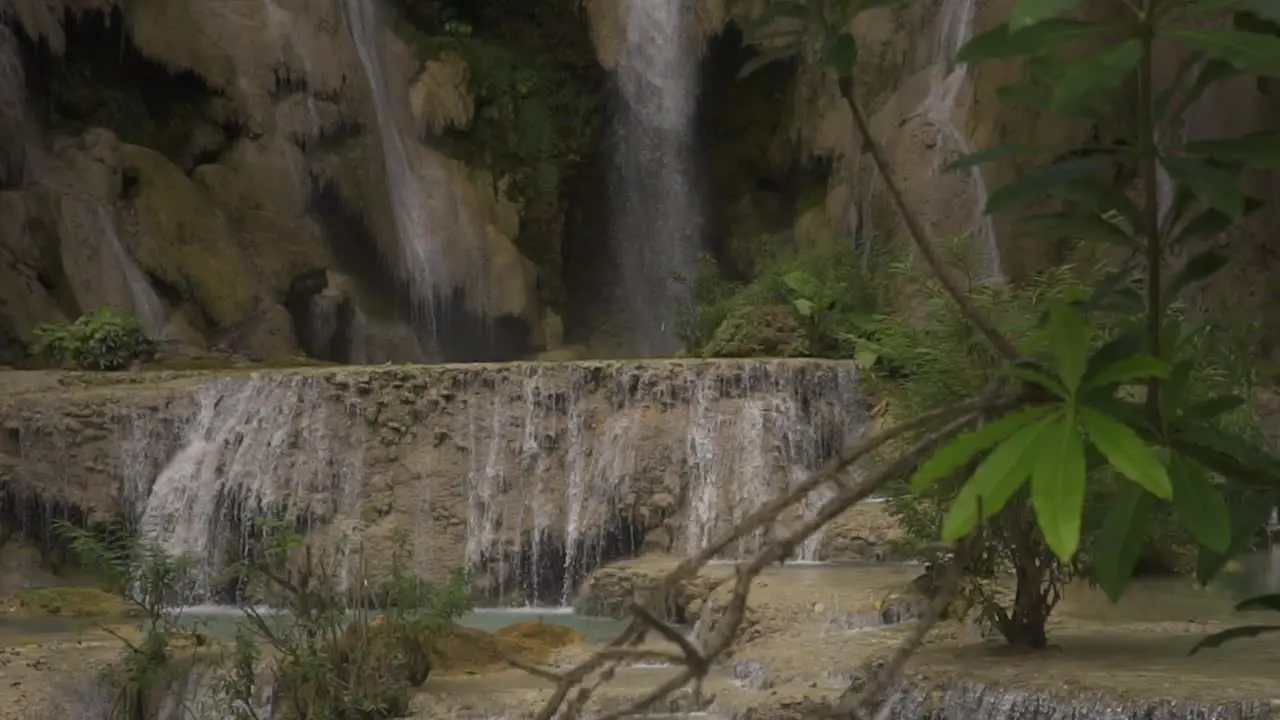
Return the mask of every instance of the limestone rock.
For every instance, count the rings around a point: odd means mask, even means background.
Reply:
[[[436,58],[426,62],[409,89],[409,99],[412,114],[417,123],[433,136],[452,128],[464,129],[470,125],[475,111],[475,104],[470,89],[470,70],[464,59],[455,52],[443,52]]]
[[[255,311],[258,301],[256,276],[230,227],[208,194],[159,153],[138,146],[120,145],[121,168],[136,186],[129,208],[137,224],[127,236],[139,262],[146,270],[190,297],[218,328],[231,328],[246,320]]]

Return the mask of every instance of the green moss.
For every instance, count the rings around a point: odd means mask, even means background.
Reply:
[[[54,587],[50,588],[27,589],[18,592],[15,597],[19,605],[19,613],[28,617],[58,617],[79,618],[132,617],[137,615],[137,611],[120,598],[98,589],[82,587]]]
[[[444,151],[472,167],[489,169],[496,178],[510,178],[506,191],[522,208],[521,232],[515,241],[522,254],[534,262],[539,271],[541,302],[561,311],[566,300],[561,263],[561,240],[566,211],[565,190],[567,177],[584,161],[598,152],[603,134],[603,78],[576,10],[568,3],[495,3],[486,3],[472,36],[470,26],[454,19],[429,28],[411,23],[429,15],[421,11],[405,16],[396,24],[397,31],[425,61],[447,50],[457,53],[468,63],[476,112],[471,128],[448,131],[442,139]]]

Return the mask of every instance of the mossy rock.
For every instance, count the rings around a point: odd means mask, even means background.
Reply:
[[[246,252],[238,245],[233,230],[218,210],[212,198],[163,155],[147,148],[122,144],[119,151],[124,175],[136,184],[129,191],[139,227],[134,241],[136,257],[145,270],[193,300],[218,329],[233,327],[248,319],[258,306],[253,271]]]
[[[53,587],[21,590],[14,596],[18,603],[18,614],[29,617],[103,618],[110,617],[137,617],[141,615],[141,611],[119,597],[98,589],[81,587]]]
[[[715,357],[802,357],[811,355],[811,348],[803,328],[793,309],[787,306],[772,305],[759,307],[741,307],[730,312],[703,348],[702,354]]]

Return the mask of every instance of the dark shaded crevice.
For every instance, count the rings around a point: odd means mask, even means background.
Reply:
[[[186,171],[215,158],[244,132],[236,121],[226,120],[219,125],[209,120],[208,104],[221,95],[194,72],[169,68],[146,57],[129,38],[121,9],[114,8],[110,11],[67,12],[62,16],[67,48],[62,56],[55,55],[47,46],[21,35],[31,108],[35,109],[44,127],[63,134],[78,134],[96,126],[109,129],[125,142],[154,148]]]

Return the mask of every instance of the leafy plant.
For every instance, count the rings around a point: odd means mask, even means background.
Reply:
[[[109,717],[131,720],[148,716],[148,709],[158,693],[167,690],[180,675],[183,668],[176,662],[178,649],[174,641],[180,636],[194,636],[198,641],[188,649],[191,653],[202,641],[199,633],[191,633],[189,624],[183,622],[179,601],[191,574],[192,564],[187,559],[170,557],[158,548],[146,546],[128,533],[115,531],[103,537],[63,521],[56,521],[55,531],[65,539],[82,565],[94,571],[106,587],[137,608],[141,617],[141,638],[133,639],[110,627],[103,628],[123,643],[126,649],[124,658],[106,672],[104,680],[114,693]]]
[[[103,307],[68,324],[43,324],[35,329],[36,342],[33,349],[35,354],[54,364],[92,371],[114,371],[126,369],[134,363],[151,359],[156,353],[156,343],[148,336],[140,318],[109,307]]]
[[[1207,580],[1251,538],[1280,491],[1280,461],[1223,420],[1248,398],[1203,392],[1202,367],[1174,309],[1180,293],[1218,272],[1230,258],[1208,244],[1261,205],[1240,189],[1239,176],[1247,167],[1280,168],[1280,135],[1265,133],[1212,140],[1179,141],[1169,129],[1176,118],[1218,81],[1241,75],[1280,75],[1280,38],[1253,22],[1280,20],[1280,6],[1255,0],[1150,0],[1115,4],[1121,16],[1109,21],[1065,17],[1082,7],[1082,0],[1016,0],[1006,22],[968,42],[955,59],[971,64],[994,60],[1023,62],[1030,79],[1001,90],[1004,101],[1067,120],[1099,121],[1123,107],[1136,107],[1133,137],[1054,159],[991,193],[987,213],[1018,213],[1017,231],[1054,240],[1117,246],[1130,250],[1130,259],[1093,285],[1087,297],[1057,302],[1041,316],[1032,342],[1011,340],[947,271],[922,224],[908,207],[857,96],[854,71],[858,43],[845,29],[862,10],[900,4],[901,0],[782,0],[767,7],[749,38],[764,51],[743,73],[773,60],[798,54],[832,70],[853,113],[855,131],[901,214],[911,240],[951,302],[999,359],[999,367],[972,420],[950,431],[951,439],[918,466],[910,485],[918,493],[955,477],[961,485],[942,522],[943,540],[963,539],[983,521],[1027,500],[1037,530],[1059,561],[1071,562],[1080,549],[1086,492],[1105,476],[1123,479],[1096,541],[1096,580],[1113,599],[1121,594],[1132,574],[1153,509],[1168,503],[1200,546],[1200,578]],[[1050,148],[1010,145],[980,150],[950,165],[956,171],[999,159],[1048,157]],[[1156,41],[1181,46],[1191,54],[1169,86],[1156,87],[1154,69]],[[1137,200],[1106,171],[1114,164],[1137,170]],[[1167,176],[1176,190],[1165,208],[1157,190]],[[1170,277],[1165,269],[1183,253],[1191,255]],[[941,419],[920,431],[934,431],[950,420]],[[1115,328],[1106,338],[1097,329]]]
[[[251,656],[247,644],[264,645],[272,650],[269,671],[274,689],[273,711],[304,720],[401,717],[407,712],[411,689],[424,682],[430,671],[433,642],[450,631],[453,621],[469,609],[466,576],[458,574],[443,588],[433,588],[405,572],[405,552],[399,548],[394,555],[389,579],[371,592],[364,571],[358,574],[352,594],[342,591],[333,558],[318,554],[293,530],[278,523],[266,526],[267,545],[261,553],[245,561],[238,571],[251,582],[263,582],[282,602],[282,613],[265,613],[251,606],[243,610],[252,639],[237,640],[239,671],[227,675],[227,688],[243,694],[235,699],[236,707],[252,708],[251,698],[242,695],[255,686],[248,679],[257,656]],[[397,548],[406,547],[402,537],[395,544]]]

